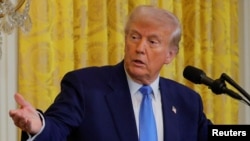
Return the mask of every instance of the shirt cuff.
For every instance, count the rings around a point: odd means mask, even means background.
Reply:
[[[29,134],[31,133],[27,133],[29,137],[27,140],[28,141],[34,141],[37,136],[44,130],[45,125],[45,121],[44,117],[42,113],[38,111],[39,116],[42,122],[42,127],[40,131],[36,134],[34,135]]]

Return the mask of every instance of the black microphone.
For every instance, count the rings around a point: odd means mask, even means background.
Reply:
[[[200,69],[196,68],[192,66],[186,66],[183,72],[183,77],[196,84],[204,84],[208,86],[215,94],[220,94],[225,93],[234,98],[240,100],[244,99],[239,95],[231,90],[227,88],[225,83],[224,80],[220,79],[218,79],[214,80],[206,76],[205,72]]]
[[[204,84],[210,86],[213,84],[214,80],[213,80],[210,78],[206,76],[205,72],[204,72],[200,69],[196,68],[192,66],[188,66],[184,69],[183,74],[183,76],[190,81],[196,84]]]

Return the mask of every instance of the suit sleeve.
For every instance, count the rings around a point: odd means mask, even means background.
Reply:
[[[62,80],[61,85],[61,91],[57,96],[54,102],[47,110],[44,114],[45,125],[44,129],[35,139],[35,141],[66,141],[72,130],[78,126],[82,122],[83,116],[83,103],[82,88],[78,77],[76,77],[75,73],[67,73]],[[22,133],[21,141],[26,141],[27,137],[28,137],[27,133],[23,132]]]

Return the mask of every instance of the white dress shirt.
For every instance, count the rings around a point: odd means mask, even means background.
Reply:
[[[149,85],[153,88],[152,89],[154,94],[150,96],[152,96],[152,102],[153,110],[156,122],[157,130],[158,141],[163,141],[163,120],[162,111],[161,96],[159,88],[159,76],[154,82]],[[139,134],[139,116],[140,106],[142,99],[142,95],[139,91],[140,87],[141,89],[142,84],[139,84],[133,81],[127,73],[127,78],[129,87],[132,100],[133,107],[134,109],[134,113],[136,121],[138,136]]]

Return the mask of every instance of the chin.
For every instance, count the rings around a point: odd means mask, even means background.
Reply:
[[[137,77],[141,77],[145,75],[146,75],[145,70],[144,70],[140,68],[139,68],[132,67],[128,69],[128,73],[132,76]]]

